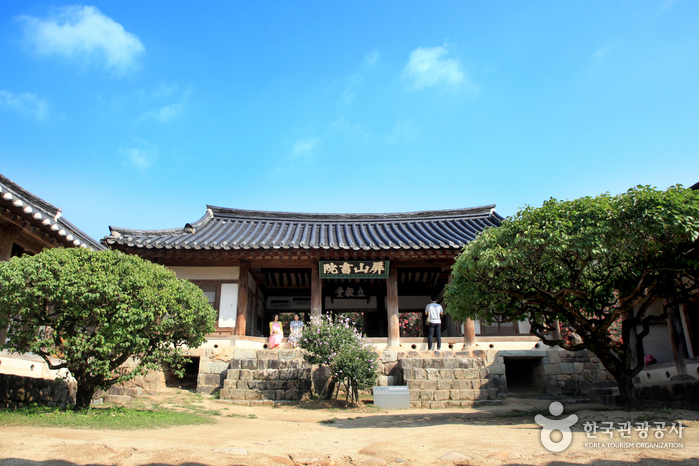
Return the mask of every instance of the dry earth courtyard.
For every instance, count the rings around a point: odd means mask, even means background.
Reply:
[[[296,465],[305,464],[366,466],[389,464],[427,465],[550,465],[575,464],[598,465],[656,465],[699,464],[699,417],[697,411],[665,410],[629,412],[612,410],[601,405],[564,403],[564,415],[573,413],[578,416],[571,446],[559,454],[550,453],[543,448],[540,439],[541,427],[533,421],[536,413],[546,415],[550,400],[508,397],[503,405],[469,409],[434,409],[382,410],[369,405],[355,409],[341,409],[315,403],[273,408],[238,406],[227,401],[194,395],[183,390],[169,389],[155,396],[136,401],[146,408],[150,402],[175,409],[191,409],[213,415],[212,423],[204,425],[134,430],[106,430],[0,425],[0,465],[37,465],[203,465]],[[676,423],[681,421],[684,428],[681,439],[667,432],[662,440],[654,439],[652,429],[645,441],[632,431],[632,439],[620,439],[617,431],[613,439],[598,432],[596,440],[588,438],[582,427],[585,421],[598,423],[649,421],[652,428],[654,422]],[[681,444],[682,448],[665,448],[635,447],[641,443]]]

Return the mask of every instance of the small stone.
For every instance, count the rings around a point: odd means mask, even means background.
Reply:
[[[105,447],[110,450],[116,453],[117,453],[122,450],[122,447],[118,446],[119,445],[108,444],[104,444]]]
[[[518,453],[510,451],[504,451],[502,452],[494,453],[487,456],[487,458],[491,458],[501,460],[519,459],[522,456]]]
[[[320,460],[320,458],[308,458],[296,457],[292,457],[295,463],[298,464],[305,465],[318,463]]]
[[[319,466],[335,466],[336,464],[336,462],[331,458],[325,458],[318,461]]]
[[[296,463],[287,457],[273,456],[269,458],[273,463],[278,464],[290,466],[295,466]]]
[[[440,460],[450,461],[455,462],[462,462],[469,461],[473,458],[470,457],[457,452],[450,452],[438,458]]]
[[[218,453],[223,453],[231,455],[240,456],[247,456],[248,454],[246,450],[241,448],[223,448],[221,449],[214,449],[213,452]]]
[[[380,458],[376,457],[372,457],[360,463],[359,466],[386,466],[387,462],[384,460]]]

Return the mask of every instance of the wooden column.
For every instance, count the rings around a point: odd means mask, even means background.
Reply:
[[[399,310],[398,290],[397,281],[397,269],[394,264],[391,264],[389,275],[387,282],[387,309],[388,331],[388,347],[399,347],[400,343]]]
[[[311,317],[320,317],[322,313],[323,306],[322,285],[322,281],[320,278],[318,261],[313,266],[311,272]]]
[[[476,346],[475,322],[471,319],[467,319],[464,323],[464,348],[472,348]]]
[[[240,261],[240,268],[238,286],[238,291],[237,314],[235,334],[238,335],[245,335],[246,325],[246,315],[248,304],[248,280],[250,265],[248,261]]]
[[[687,380],[688,376],[685,360],[688,356],[686,348],[686,343],[681,321],[680,312],[678,305],[669,306],[668,313],[668,324],[671,340],[671,342],[678,378]]]
[[[16,236],[15,228],[4,228],[0,230],[0,261],[6,261],[10,259],[15,236]]]
[[[562,339],[562,335],[560,329],[560,323],[558,320],[554,322],[554,329],[551,333],[551,339],[554,340],[560,340]]]

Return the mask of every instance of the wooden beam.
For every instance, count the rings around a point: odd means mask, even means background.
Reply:
[[[240,267],[240,272],[238,284],[238,299],[237,308],[236,331],[236,335],[245,335],[246,327],[246,318],[248,299],[248,280],[250,264],[245,261],[240,261],[239,265]]]

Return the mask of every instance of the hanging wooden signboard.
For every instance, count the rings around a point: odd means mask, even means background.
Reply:
[[[325,279],[346,279],[369,278],[388,278],[390,265],[388,260],[372,261],[319,261],[319,268],[320,278]]]

